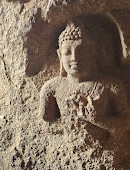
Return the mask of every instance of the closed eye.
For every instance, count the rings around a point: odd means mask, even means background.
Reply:
[[[71,55],[71,50],[70,49],[66,51],[66,55]]]
[[[66,55],[71,55],[71,49],[67,49],[63,51],[63,54]]]

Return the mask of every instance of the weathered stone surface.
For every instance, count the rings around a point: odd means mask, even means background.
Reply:
[[[127,170],[130,166],[130,139],[129,116],[130,112],[129,108],[130,102],[130,33],[129,29],[130,7],[130,0],[120,0],[116,1],[112,0],[107,1],[103,0],[100,1],[88,0],[18,0],[0,0],[0,75],[0,132],[0,170],[25,169],[98,169],[122,169]],[[60,66],[58,57],[56,51],[58,48],[58,38],[60,34],[64,29],[68,20],[78,16],[89,19],[94,13],[97,17],[97,28],[102,25],[102,20],[98,19],[101,16],[105,16],[104,20],[107,21],[106,17],[110,17],[121,31],[119,36],[114,34],[113,38],[118,37],[113,44],[111,33],[109,37],[109,31],[113,28],[107,24],[108,31],[99,30],[96,34],[97,38],[101,36],[102,42],[99,42],[103,47],[109,44],[110,49],[106,50],[110,60],[106,57],[105,61],[101,60],[102,66],[102,71],[104,74],[104,83],[114,85],[115,88],[111,87],[112,93],[116,92],[117,97],[121,96],[119,107],[124,104],[124,109],[127,108],[128,114],[127,121],[123,116],[120,120],[119,116],[105,118],[104,124],[112,130],[103,129],[101,123],[97,126],[83,119],[76,119],[75,113],[69,107],[69,111],[62,115],[65,109],[64,104],[66,103],[61,104],[60,113],[61,115],[57,122],[47,122],[39,117],[40,92],[42,87],[49,80],[58,76],[60,71]],[[109,61],[113,60],[112,53],[113,48],[120,51],[121,56],[116,55],[116,60],[121,61],[121,70],[116,72],[116,79],[112,79],[115,66]],[[61,98],[64,93],[66,94],[67,85],[66,81],[63,86],[59,86],[58,93]],[[103,72],[107,67],[112,69],[111,72]],[[69,98],[71,106],[75,107],[74,101]],[[102,99],[103,104],[108,98],[107,97]],[[120,43],[120,39],[122,41],[121,46],[117,47]],[[124,95],[128,105],[125,104]],[[81,111],[78,117],[82,116]],[[92,18],[89,20],[95,22]],[[116,122],[114,126],[114,121]]]

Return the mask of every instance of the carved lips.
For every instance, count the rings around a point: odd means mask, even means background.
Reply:
[[[77,66],[77,62],[72,62],[70,63],[71,69],[77,69],[78,65]]]

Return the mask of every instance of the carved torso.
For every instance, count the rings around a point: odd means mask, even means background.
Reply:
[[[119,124],[119,118],[120,118],[126,114],[122,113],[125,112],[125,108],[123,108],[123,104],[119,105],[121,97],[120,96],[116,94],[117,90],[114,91],[114,86],[107,84],[99,82],[90,81],[84,82],[77,84],[70,83],[66,77],[57,77],[47,82],[43,87],[43,91],[44,96],[43,100],[46,100],[43,104],[45,108],[49,106],[49,108],[52,108],[53,103],[55,99],[55,101],[59,109],[60,113],[60,117],[61,121],[66,122],[70,121],[73,119],[79,119],[92,123],[92,124],[105,129],[113,128],[114,124]],[[50,110],[48,115],[54,114],[54,113],[53,109],[51,114]],[[47,105],[48,101],[50,103],[51,100],[52,104]],[[54,96],[53,101],[51,98],[51,96]],[[118,105],[120,107],[117,107],[117,103]],[[115,120],[114,122],[112,121]]]

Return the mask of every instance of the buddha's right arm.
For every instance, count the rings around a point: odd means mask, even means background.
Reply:
[[[57,120],[57,107],[56,107],[57,105],[56,100],[54,96],[54,91],[50,88],[49,84],[45,84],[42,88],[40,94],[40,100],[39,113],[39,117],[45,120],[45,121],[49,121],[51,122],[55,120],[56,118]]]

